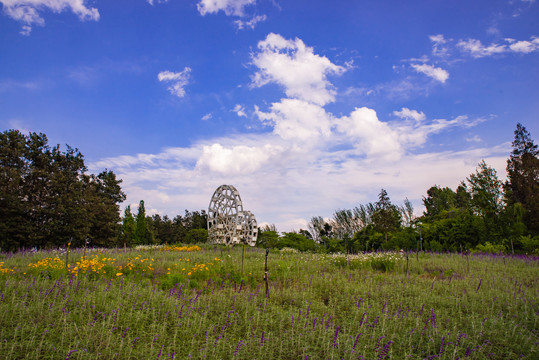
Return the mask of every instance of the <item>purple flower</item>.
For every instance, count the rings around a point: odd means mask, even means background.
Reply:
[[[476,292],[478,292],[478,290],[479,290],[481,286],[482,278],[481,278],[477,287]]]
[[[261,335],[260,346],[262,346],[264,342],[264,336],[265,332],[263,331]]]
[[[70,359],[71,354],[78,351],[79,350],[74,349],[76,350],[70,350],[67,355],[65,359],[68,360]]]
[[[352,349],[354,350],[356,346],[360,336],[362,335],[362,333],[358,333],[358,335],[356,336],[354,344]]]
[[[236,348],[234,352],[234,356],[237,356],[238,353],[241,348],[244,344],[242,340],[241,339],[238,343]]]
[[[337,340],[338,334],[340,327],[338,326],[337,325],[336,330],[334,336],[333,343],[333,347],[337,347]]]
[[[162,345],[156,359],[159,359],[160,355],[161,357],[163,347],[165,346],[163,345]]]
[[[388,354],[389,353],[389,349],[390,345],[394,342],[390,341],[381,349],[378,359],[380,360],[384,359]]]

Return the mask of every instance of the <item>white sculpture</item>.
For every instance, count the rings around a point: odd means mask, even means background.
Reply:
[[[209,205],[207,220],[209,242],[214,243],[230,245],[240,244],[241,243],[252,246],[256,244],[258,229],[255,216],[249,211],[244,211],[241,199],[238,191],[234,186],[228,185],[221,185],[215,191]]]

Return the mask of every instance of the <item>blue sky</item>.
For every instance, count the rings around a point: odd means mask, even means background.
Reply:
[[[521,122],[536,140],[539,129],[539,6],[535,0],[413,1],[147,0],[0,0],[0,126],[6,129],[47,133],[51,144],[68,144],[81,150],[92,173],[111,168],[122,180],[127,199],[123,206],[145,200],[147,213],[174,216],[188,210],[206,209],[214,190],[221,184],[233,184],[240,192],[245,208],[253,212],[259,223],[274,223],[280,231],[304,228],[312,216],[332,217],[333,211],[375,201],[381,188],[386,189],[393,202],[400,205],[406,197],[414,203],[418,214],[422,212],[421,199],[431,185],[456,187],[484,159],[503,180],[516,122]]]

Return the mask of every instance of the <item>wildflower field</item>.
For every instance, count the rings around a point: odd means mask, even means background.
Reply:
[[[269,253],[267,260],[269,277],[267,294],[264,279],[265,249],[246,248],[242,265],[242,247],[229,248],[205,245],[156,247],[59,252],[0,254],[0,358],[7,359],[539,359],[539,258],[483,255],[382,253],[351,255],[333,255],[298,253],[289,249]]]

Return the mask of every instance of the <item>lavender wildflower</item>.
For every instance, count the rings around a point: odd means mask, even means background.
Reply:
[[[337,325],[333,341],[333,347],[337,347],[338,346],[337,344],[337,340],[338,334],[340,327],[338,326]]]
[[[236,348],[234,352],[234,356],[237,356],[238,353],[241,348],[244,344],[242,340],[241,339],[238,343]]]
[[[378,359],[381,360],[383,359],[388,355],[390,346],[390,345],[394,342],[390,340],[381,350]]]
[[[67,355],[65,359],[65,360],[69,360],[72,353],[79,351],[75,349],[76,350],[70,350]]]

